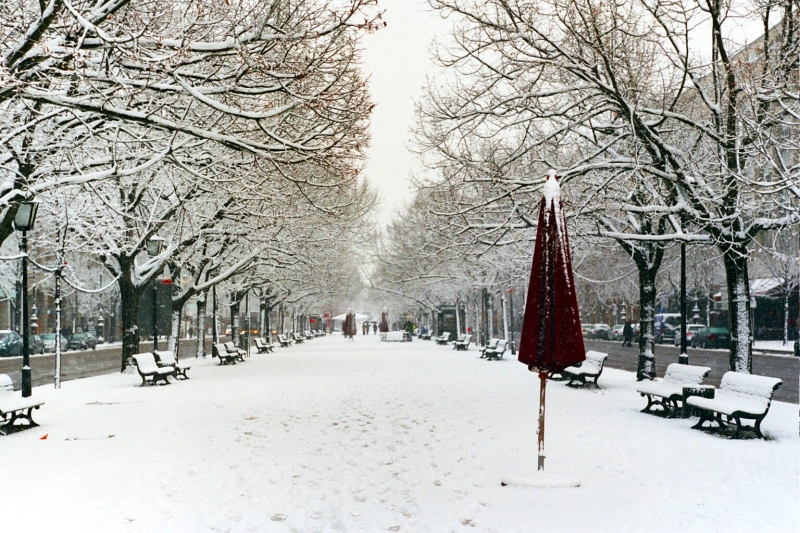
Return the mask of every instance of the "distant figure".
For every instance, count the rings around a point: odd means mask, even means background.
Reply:
[[[632,328],[630,320],[627,320],[623,328],[623,340],[622,347],[628,346],[632,346],[633,328]]]
[[[378,327],[377,323],[373,323],[373,334],[377,334],[377,331]]]

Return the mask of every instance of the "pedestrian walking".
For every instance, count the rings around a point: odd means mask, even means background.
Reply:
[[[633,330],[630,319],[625,324],[623,328],[623,340],[622,347],[628,346],[632,346],[632,342]]]
[[[377,333],[378,325],[377,327],[377,322],[374,322],[373,325],[373,334],[376,335]]]

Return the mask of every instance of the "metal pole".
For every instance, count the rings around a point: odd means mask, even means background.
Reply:
[[[505,341],[509,341],[509,330],[507,316],[506,302],[506,298],[505,293],[501,293],[502,315],[503,320],[504,336]]]
[[[212,288],[212,341],[214,345],[219,344],[219,340],[217,322],[217,305],[216,284]]]
[[[514,337],[515,333],[515,321],[513,299],[513,289],[508,289],[509,300],[510,316],[511,342],[510,340],[511,347],[510,345],[512,355],[516,355],[516,349]]]
[[[22,386],[22,397],[29,397],[32,393],[31,389],[32,387],[30,362],[29,353],[29,315],[27,289],[28,289],[27,270],[27,232],[23,230],[21,241],[21,250],[23,254],[22,263],[22,315],[23,359],[23,365],[21,374]]]
[[[155,277],[152,281],[153,285],[152,286],[152,315],[153,323],[152,327],[153,337],[153,349],[154,351],[158,350],[158,339],[157,316],[157,291],[156,280]]]
[[[55,294],[56,316],[55,355],[55,370],[54,385],[56,389],[60,389],[61,385],[61,309],[60,279],[61,275],[61,265],[55,269]]]
[[[251,322],[249,302],[249,289],[246,294],[246,304],[245,302],[247,321],[246,350],[248,356],[250,352],[251,334]]]
[[[687,341],[686,337],[687,321],[686,296],[686,240],[681,241],[680,290],[680,311],[681,315],[680,336],[681,334],[679,363],[687,365],[689,364],[687,349]],[[682,230],[684,225],[684,217],[681,217],[681,222]]]
[[[539,409],[538,430],[537,434],[538,438],[538,465],[537,470],[544,470],[544,465],[546,456],[545,451],[545,409],[546,387],[548,373],[539,371],[540,387]]]

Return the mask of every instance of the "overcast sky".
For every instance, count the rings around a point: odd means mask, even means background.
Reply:
[[[375,106],[371,121],[372,142],[368,154],[369,158],[366,168],[366,176],[377,189],[382,198],[380,221],[386,223],[411,195],[409,180],[412,173],[419,169],[415,155],[408,151],[410,131],[414,121],[413,102],[419,99],[426,72],[433,72],[435,68],[430,59],[429,46],[433,38],[446,32],[450,25],[429,9],[425,0],[381,0],[380,5],[385,10],[384,19],[388,26],[363,39],[365,72],[370,78],[370,88]]]
[[[410,130],[414,122],[414,101],[420,98],[426,74],[436,74],[436,68],[430,58],[430,46],[434,37],[447,35],[450,23],[431,10],[425,0],[381,0],[379,6],[385,10],[384,19],[388,26],[363,38],[365,74],[370,77],[370,90],[376,107],[371,118],[372,139],[365,174],[382,198],[379,221],[386,224],[411,196],[410,175],[421,170],[416,156],[408,150],[411,137]],[[726,22],[726,34],[739,42],[755,39],[761,32],[758,21],[739,19]],[[702,24],[693,32],[695,45],[700,55],[708,51],[708,31]]]

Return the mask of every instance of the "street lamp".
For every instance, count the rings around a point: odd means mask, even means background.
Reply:
[[[212,287],[212,344],[215,345],[219,343],[219,337],[217,320],[217,306],[216,283]],[[219,276],[220,269],[219,267],[215,267],[209,270],[208,275],[212,280]]]
[[[152,283],[152,318],[153,322],[152,326],[153,338],[153,349],[154,351],[158,350],[158,339],[157,316],[157,288],[156,279],[154,278]],[[146,246],[148,254],[152,257],[158,256],[162,251],[165,240],[157,236],[153,236],[147,241]]]
[[[23,322],[22,326],[23,338],[23,365],[21,373],[22,381],[22,397],[30,397],[32,388],[29,349],[29,337],[30,331],[28,321],[28,305],[27,292],[28,288],[27,271],[27,232],[33,229],[34,224],[38,207],[38,203],[29,201],[19,202],[14,221],[14,226],[16,230],[22,232],[20,245],[20,249],[23,255],[22,260],[22,314]]]

